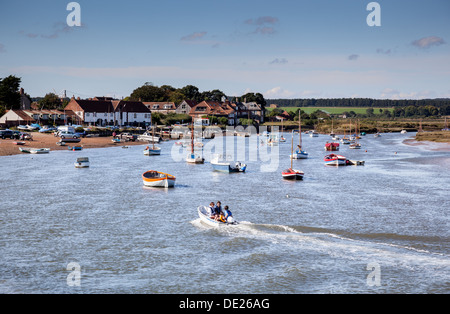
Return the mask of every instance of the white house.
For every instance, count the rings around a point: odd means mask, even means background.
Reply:
[[[84,100],[72,98],[64,110],[72,110],[81,123],[87,124],[104,126],[109,125],[142,125],[144,126],[151,123],[151,111],[141,102],[124,101],[114,100],[98,100],[94,99]]]

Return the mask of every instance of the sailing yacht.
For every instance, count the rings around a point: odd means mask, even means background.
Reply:
[[[301,121],[301,117],[299,112],[299,143],[295,152],[292,152],[290,156],[291,159],[304,159],[308,158],[308,153],[302,150],[302,140]]]

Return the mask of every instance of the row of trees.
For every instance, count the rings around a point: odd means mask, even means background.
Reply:
[[[311,98],[313,99],[271,99],[267,100],[269,104],[274,103],[282,107],[380,107],[384,108],[403,107],[413,106],[418,107],[430,105],[438,108],[450,105],[450,99],[434,99],[412,100],[400,100],[382,99],[360,98],[341,98],[317,99]]]
[[[165,102],[163,101],[174,102],[175,104],[179,104],[184,100],[192,100],[197,102],[206,101],[214,101],[219,102],[224,98],[229,99],[225,93],[218,89],[200,92],[199,88],[193,85],[188,85],[181,88],[175,88],[169,85],[155,86],[151,83],[147,82],[142,86],[134,90],[128,98],[127,96],[127,100],[149,102]],[[232,97],[231,101],[241,102],[245,101],[250,102],[254,101],[264,106],[266,105],[266,101],[261,93],[248,93],[239,97]]]

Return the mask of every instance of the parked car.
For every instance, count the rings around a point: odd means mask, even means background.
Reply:
[[[59,137],[62,139],[76,139],[80,138],[80,135],[77,133],[69,133],[63,132],[59,134]]]
[[[137,135],[134,135],[130,133],[122,133],[118,136],[122,139],[124,139],[128,141],[136,141],[137,139]]]
[[[0,130],[0,138],[4,139],[7,138],[13,139],[14,138],[14,134],[13,131],[12,131],[8,129],[4,130]]]

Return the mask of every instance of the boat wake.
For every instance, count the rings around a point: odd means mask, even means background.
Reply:
[[[382,262],[386,265],[410,264],[417,265],[431,265],[434,267],[439,267],[450,268],[450,256],[446,254],[433,252],[426,249],[416,248],[412,246],[394,243],[396,237],[404,238],[401,236],[384,237],[379,236],[342,234],[336,231],[302,226],[292,226],[268,224],[256,224],[245,221],[240,221],[238,225],[228,226],[223,226],[215,228],[205,225],[198,219],[190,222],[199,229],[208,230],[213,230],[221,236],[234,237],[245,237],[251,239],[263,240],[269,244],[276,244],[278,248],[284,246],[291,250],[306,252],[315,252],[329,255],[333,257],[356,261],[361,260],[371,260]]]

